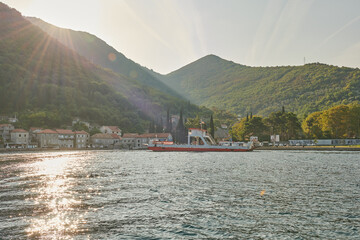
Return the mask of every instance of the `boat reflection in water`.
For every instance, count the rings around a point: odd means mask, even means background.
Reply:
[[[242,146],[229,144],[227,146],[223,145],[217,145],[214,139],[208,134],[206,130],[193,128],[190,128],[188,132],[188,144],[175,144],[172,142],[165,142],[153,141],[150,145],[149,143],[148,149],[154,151],[183,151],[206,152],[241,152],[252,151],[254,147],[253,146],[252,141]]]

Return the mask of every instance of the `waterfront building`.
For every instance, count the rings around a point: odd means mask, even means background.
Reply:
[[[125,148],[132,149],[136,149],[141,148],[141,139],[137,137],[140,135],[137,133],[125,133],[122,137],[122,144]]]
[[[74,134],[75,134],[74,145],[75,148],[86,148],[88,144],[89,138],[89,134],[87,132],[83,131],[75,131]]]
[[[38,144],[38,135],[36,135],[44,129],[37,127],[31,127],[29,131],[29,144],[31,143],[33,145]]]
[[[92,136],[91,137],[91,144],[93,148],[120,148],[121,142],[121,137],[116,134],[109,134],[99,133]]]
[[[59,141],[58,132],[49,129],[45,129],[37,133],[38,145],[38,147],[43,148],[54,148],[59,147]]]
[[[122,143],[126,148],[131,149],[146,149],[149,143],[153,142],[154,141],[163,141],[161,142],[167,141],[172,142],[173,140],[173,136],[169,133],[152,133],[140,134],[142,135],[135,133],[125,133],[122,138]]]
[[[73,148],[74,146],[75,134],[72,130],[62,129],[56,129],[57,134],[58,132],[59,147],[62,148]]]
[[[27,148],[29,141],[29,132],[23,129],[15,129],[10,132],[11,137],[11,141],[9,144],[10,146],[18,148]]]
[[[3,140],[4,138],[4,142],[10,141],[10,132],[14,130],[15,129],[13,125],[11,124],[0,124],[0,138],[1,136]]]
[[[313,145],[320,146],[343,146],[356,145],[360,145],[360,139],[320,139],[314,140],[310,139],[307,139],[303,140],[289,140],[290,147],[291,146],[309,146]]]

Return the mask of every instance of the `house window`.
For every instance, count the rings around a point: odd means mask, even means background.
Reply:
[[[21,134],[19,134],[19,137],[21,137]]]

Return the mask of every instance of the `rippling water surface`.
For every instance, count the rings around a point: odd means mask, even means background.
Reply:
[[[157,153],[145,151],[73,151],[71,152],[52,152],[0,154],[0,239],[183,239],[206,238],[221,239],[225,238],[244,239],[360,239],[360,154],[350,152],[318,152],[256,151],[249,153]]]

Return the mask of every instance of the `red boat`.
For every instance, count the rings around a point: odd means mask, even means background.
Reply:
[[[160,152],[161,151],[185,151],[190,152],[188,151],[199,152],[245,152],[253,150],[253,144],[251,143],[241,146],[230,143],[228,146],[217,145],[214,139],[208,134],[206,130],[191,128],[188,133],[188,144],[175,144],[172,142],[165,142],[153,141],[153,143],[149,144],[148,147],[149,150]]]

